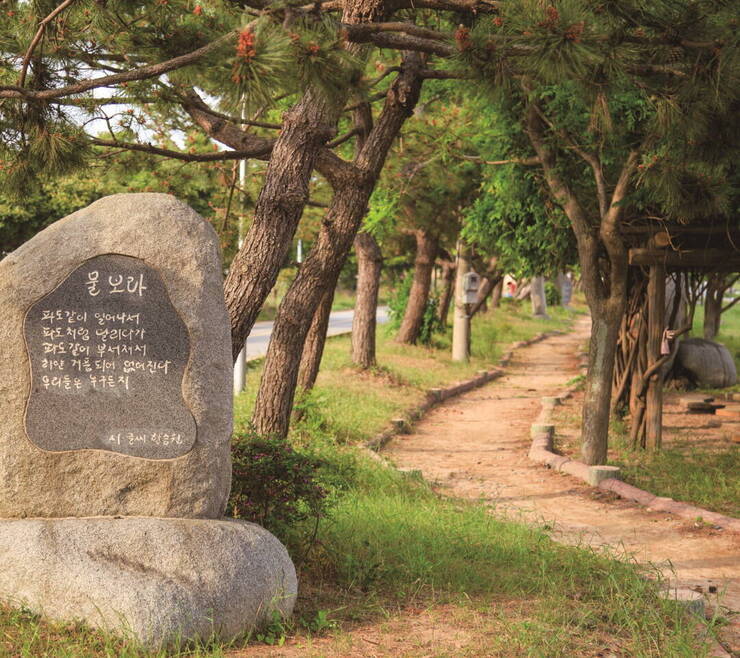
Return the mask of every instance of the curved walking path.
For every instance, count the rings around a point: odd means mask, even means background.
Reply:
[[[617,500],[569,476],[551,471],[527,458],[530,442],[529,429],[540,411],[540,397],[562,392],[567,381],[579,374],[575,356],[588,337],[590,318],[579,318],[574,331],[516,351],[504,377],[434,408],[414,427],[413,434],[395,437],[383,452],[396,466],[417,469],[443,494],[484,501],[527,522],[547,523],[554,539],[565,543],[607,547],[633,555],[638,561],[656,564],[673,585],[703,589],[717,587],[725,611],[740,611],[740,535],[695,527],[692,523],[664,513],[652,512],[627,501]],[[740,617],[736,614],[723,634],[723,642],[740,655]]]

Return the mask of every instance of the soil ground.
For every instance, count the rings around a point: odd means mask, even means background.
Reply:
[[[579,374],[576,355],[588,337],[590,318],[581,318],[574,331],[516,351],[504,377],[433,409],[416,425],[412,434],[394,438],[383,454],[400,468],[419,469],[441,494],[483,501],[512,518],[546,527],[553,538],[564,543],[604,548],[625,559],[654,564],[675,586],[690,587],[705,593],[716,587],[721,597],[711,596],[708,603],[731,621],[721,636],[725,646],[740,655],[740,618],[732,612],[740,610],[740,535],[699,526],[670,515],[653,512],[604,493],[568,476],[528,461],[527,454],[530,442],[529,429],[540,411],[540,397],[562,392],[567,381]],[[333,638],[321,638],[281,648],[253,647],[237,654],[245,656],[434,656],[519,655],[516,651],[491,654],[483,650],[485,638],[495,633],[496,623],[505,623],[500,611],[486,614],[454,607],[438,606],[428,610],[402,610],[380,623],[364,624]]]
[[[530,442],[529,427],[540,411],[540,397],[563,391],[566,382],[579,374],[576,355],[588,336],[590,318],[581,318],[573,333],[552,338],[516,352],[505,377],[432,410],[415,428],[414,434],[395,439],[384,453],[398,466],[415,468],[447,495],[478,499],[523,520],[552,526],[551,536],[564,543],[604,547],[637,560],[655,564],[674,586],[689,587],[709,593],[710,587],[718,589],[723,614],[740,611],[740,535],[702,527],[670,515],[650,511],[597,490],[568,475],[555,472],[529,461],[527,454]],[[735,614],[722,638],[740,656],[740,618]]]

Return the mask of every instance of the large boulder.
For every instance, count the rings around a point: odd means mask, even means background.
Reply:
[[[221,517],[227,500],[231,474],[229,447],[232,424],[232,368],[230,326],[223,295],[219,241],[211,226],[188,206],[165,194],[127,194],[106,197],[50,226],[0,262],[0,518],[98,516]]]
[[[114,519],[20,519],[0,520],[0,600],[27,607],[49,619],[63,621],[80,620],[92,627],[129,636],[147,646],[158,647],[179,641],[214,637],[229,641],[270,620],[275,611],[289,616],[296,600],[297,582],[294,567],[283,545],[270,533],[256,525],[240,521],[136,518]]]
[[[722,344],[701,338],[690,338],[680,342],[676,358],[678,366],[683,370],[696,385],[702,388],[723,388],[735,385],[737,381],[737,375],[735,363],[728,349]]]

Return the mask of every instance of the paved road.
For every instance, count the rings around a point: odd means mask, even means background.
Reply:
[[[269,321],[255,323],[252,331],[247,340],[247,360],[251,360],[259,358],[266,354],[270,336],[273,326],[273,322]],[[331,313],[329,326],[327,335],[330,336],[347,333],[351,333],[354,310],[346,310],[344,311],[335,311]],[[378,323],[382,324],[388,321],[388,316],[387,307],[379,307],[377,314]]]

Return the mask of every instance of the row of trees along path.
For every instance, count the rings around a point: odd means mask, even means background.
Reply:
[[[224,285],[236,356],[276,280],[318,177],[332,192],[316,242],[280,306],[252,421],[260,433],[286,436],[304,344],[313,326],[319,334],[329,295],[359,229],[390,150],[417,105],[423,88],[438,95],[461,79],[458,89],[489,89],[484,115],[497,105],[516,131],[507,161],[534,167],[537,184],[567,217],[577,244],[584,289],[594,320],[583,424],[584,458],[590,463],[602,463],[606,454],[614,348],[627,298],[627,251],[619,229],[636,215],[687,221],[723,214],[733,206],[735,115],[739,90],[736,18],[728,3],[537,3],[499,3],[486,0],[353,0],[296,5],[274,2],[193,2],[184,0],[150,3],[83,3],[67,0],[59,4],[12,2],[0,25],[4,56],[0,60],[0,162],[4,187],[26,190],[39,180],[81,168],[100,148],[135,151],[192,163],[242,159],[269,160],[244,240],[231,265]],[[221,146],[213,150],[183,149],[172,143],[172,134],[194,130]],[[95,137],[80,124],[79,116],[103,118],[109,132]],[[307,360],[319,360],[321,341],[308,340]],[[137,129],[139,121],[157,134],[156,145]],[[308,386],[315,370],[308,362],[301,385]],[[482,153],[455,153],[488,165]],[[360,363],[373,360],[368,349],[355,355]]]
[[[552,537],[564,543],[605,547],[631,554],[639,561],[655,563],[672,585],[688,587],[702,585],[706,592],[708,579],[719,588],[722,604],[732,610],[740,610],[740,537],[732,533],[727,534],[692,528],[688,521],[662,513],[651,512],[635,504],[600,496],[591,487],[569,476],[554,472],[530,461],[527,456],[530,443],[529,428],[540,412],[540,397],[554,395],[564,389],[567,381],[579,373],[576,354],[589,335],[590,318],[581,318],[571,334],[555,337],[516,352],[505,376],[484,387],[447,402],[431,411],[414,429],[414,434],[395,437],[384,453],[396,466],[417,469],[443,494],[485,501],[495,509],[531,523],[546,523],[552,526]],[[740,651],[740,620],[735,616],[721,638],[736,651]]]

